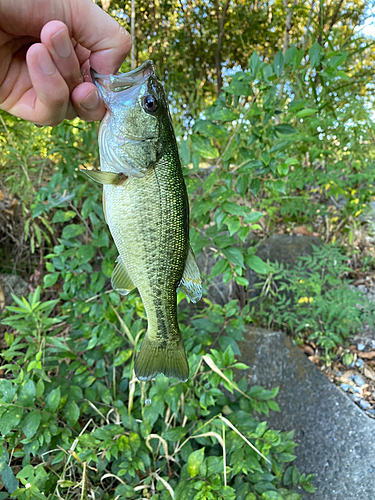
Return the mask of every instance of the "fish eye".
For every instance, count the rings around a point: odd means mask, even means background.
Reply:
[[[143,102],[142,102],[144,110],[149,113],[154,113],[157,111],[158,107],[158,103],[157,99],[153,96],[152,95],[148,95],[143,98]]]

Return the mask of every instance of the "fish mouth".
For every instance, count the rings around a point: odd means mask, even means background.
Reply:
[[[99,89],[104,97],[109,92],[120,92],[129,88],[142,85],[144,83],[152,76],[156,76],[154,64],[152,60],[148,60],[139,67],[127,73],[120,73],[108,75],[103,75],[96,72],[92,69],[90,70],[92,79],[94,83]]]

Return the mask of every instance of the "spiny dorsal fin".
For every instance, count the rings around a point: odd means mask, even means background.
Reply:
[[[194,255],[192,250],[189,246],[189,250],[182,279],[179,285],[180,290],[194,303],[198,302],[202,296],[202,282],[199,269]]]
[[[99,171],[90,170],[84,169],[79,170],[93,180],[101,184],[107,184],[114,185],[118,186],[122,184],[127,180],[127,176],[122,173],[118,173]]]
[[[111,282],[113,289],[117,291],[120,295],[128,295],[135,287],[122,261],[121,256],[116,259],[117,264],[113,274]]]

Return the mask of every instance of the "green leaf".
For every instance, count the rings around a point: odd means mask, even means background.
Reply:
[[[198,153],[194,152],[193,151],[192,158],[193,168],[196,172],[197,171],[199,170],[200,162],[200,155]]]
[[[125,364],[128,359],[130,359],[133,353],[133,350],[129,348],[130,349],[125,349],[120,352],[115,358],[114,361],[114,366],[116,367]]]
[[[349,53],[347,50],[346,52],[340,53],[342,54],[339,53],[331,58],[330,58],[328,66],[332,69],[335,69],[343,63],[346,59]]]
[[[309,50],[308,52],[310,60],[310,64],[311,68],[314,68],[318,66],[323,56],[323,50],[319,43],[316,41],[313,45]]]
[[[292,126],[288,124],[279,124],[275,126],[276,133],[277,132],[284,135],[288,135],[296,133],[296,129]]]
[[[228,268],[228,264],[227,260],[223,259],[222,259],[217,262],[214,265],[210,275],[211,279],[212,278],[220,274],[221,274]]]
[[[297,468],[297,467],[294,466],[292,472],[292,482],[294,486],[298,485],[300,478],[300,474]]]
[[[17,489],[19,484],[11,468],[8,463],[9,459],[9,453],[3,447],[2,453],[0,457],[0,476],[3,484],[9,493],[4,493],[5,492],[0,492],[0,500],[9,499],[9,494],[15,492]]]
[[[66,416],[68,425],[73,426],[75,425],[78,420],[80,415],[80,411],[78,405],[73,401],[67,404],[64,412]]]
[[[244,277],[240,276],[235,276],[235,281],[241,286],[248,286],[249,284],[248,280]]]
[[[78,248],[76,255],[76,257],[80,260],[80,264],[86,263],[90,261],[93,257],[95,253],[95,248],[91,245],[83,245]]]
[[[318,110],[310,108],[306,108],[301,110],[296,113],[296,117],[305,117],[314,114],[318,112]]]
[[[44,288],[47,288],[52,286],[56,283],[58,278],[59,278],[60,273],[59,272],[55,272],[50,274],[45,275],[43,279],[44,283]]]
[[[284,182],[280,179],[273,183],[273,189],[276,191],[281,192],[279,193],[285,194],[286,187],[285,182]]]
[[[288,175],[289,171],[289,166],[287,164],[283,163],[278,165],[277,166],[277,171],[281,177]]]
[[[84,202],[81,209],[81,216],[85,219],[89,216],[92,211],[92,206],[93,202],[92,198],[88,197]]]
[[[173,441],[177,441],[181,439],[186,435],[187,431],[188,430],[184,427],[179,426],[174,428],[170,429],[163,434],[163,436],[166,440]]]
[[[253,195],[256,196],[257,196],[260,190],[261,184],[259,179],[255,178],[256,179],[252,179],[250,186],[250,190]]]
[[[265,274],[267,273],[267,269],[262,259],[255,255],[250,255],[252,256],[246,256],[245,261],[249,268],[260,274]]]
[[[249,67],[251,70],[252,76],[255,77],[261,68],[262,64],[262,63],[257,53],[258,52],[254,52],[250,58],[249,61]]]
[[[200,467],[203,462],[204,458],[204,453],[205,449],[204,447],[191,453],[188,458],[188,465],[187,469],[190,476],[190,477],[194,477],[198,475]]]
[[[198,119],[194,126],[194,132],[198,132],[207,137],[211,138],[220,139],[225,139],[228,135],[228,131],[224,127],[212,122],[211,120],[206,120]]]
[[[274,61],[274,70],[277,76],[279,77],[282,73],[284,66],[284,57],[281,51],[279,51],[276,55]]]
[[[46,498],[41,492],[36,490],[37,489],[33,489],[32,494],[32,496],[33,500],[45,500]]]
[[[35,385],[33,381],[29,379],[22,384],[20,391],[18,395],[17,403],[22,406],[31,406],[34,401],[36,393],[36,390]]]
[[[231,202],[224,202],[222,206],[223,210],[230,214],[232,214],[240,216],[246,216],[250,209],[249,207],[241,205]]]
[[[238,96],[248,96],[252,95],[252,92],[250,86],[245,84],[244,82],[238,81],[232,81],[229,86],[225,87],[223,87],[223,91],[224,91],[229,94],[232,94]]]
[[[246,237],[250,231],[250,228],[247,226],[243,226],[239,229],[238,233],[238,237],[244,242],[246,238]]]
[[[46,405],[45,407],[46,411],[50,412],[51,413],[55,413],[59,405],[61,397],[60,388],[60,386],[55,389],[51,391],[48,395],[46,399]]]
[[[283,480],[283,484],[286,486],[288,486],[292,484],[292,478],[293,466],[289,466],[285,471],[284,473]]]
[[[230,108],[224,107],[222,108],[215,108],[215,109],[212,116],[213,119],[218,121],[225,122],[236,120],[238,117],[236,113],[232,110]]]
[[[101,267],[101,269],[104,275],[108,277],[111,277],[113,273],[114,268],[114,264],[113,259],[109,257],[105,257],[102,262]]]
[[[11,430],[15,429],[18,425],[21,419],[22,415],[22,410],[19,408],[10,408],[0,417],[0,431],[3,436],[9,434]]]
[[[45,387],[45,386],[44,382],[40,379],[39,379],[36,385],[36,395],[39,399],[43,395]]]
[[[213,240],[216,246],[221,249],[225,248],[232,245],[236,244],[237,242],[235,238],[226,234],[227,235],[220,235],[213,238]]]
[[[69,226],[64,227],[62,234],[62,238],[67,239],[75,238],[86,231],[86,230],[85,226],[81,225],[73,224],[67,225]]]
[[[260,155],[262,163],[266,166],[269,166],[270,162],[270,156],[268,152],[266,151],[262,151],[261,156]]]
[[[239,362],[238,362],[233,365],[233,368],[240,369],[248,369],[249,367],[249,366],[243,363]]]
[[[309,493],[315,493],[317,489],[316,487],[309,483],[306,483],[302,484],[303,489]]]
[[[54,223],[66,222],[72,219],[76,216],[76,213],[72,210],[62,211],[64,210],[58,210],[54,215],[52,221]]]
[[[128,498],[134,498],[135,491],[134,490],[130,485],[122,484],[121,483],[116,489],[114,498],[121,498],[119,499]],[[156,498],[159,495],[155,495]]]
[[[12,403],[16,392],[16,388],[12,383],[11,381],[3,378],[1,379],[0,380],[0,398],[6,403]]]
[[[282,462],[290,462],[296,459],[296,456],[290,453],[279,453],[278,456],[278,460]]]
[[[249,224],[257,222],[262,218],[264,214],[260,212],[255,211],[250,213],[244,218],[244,223]]]
[[[27,414],[26,414],[22,421],[22,422],[21,426],[23,431],[28,439],[32,438],[34,436],[38,429],[41,421],[41,413],[39,412],[33,411]]]
[[[219,154],[218,150],[213,146],[211,144],[210,140],[202,136],[193,134],[191,137],[192,145],[194,151],[204,158],[209,159],[218,158]]]
[[[235,247],[228,247],[224,249],[222,249],[222,252],[228,260],[230,262],[236,266],[238,266],[243,267],[244,265],[243,255],[239,249]]]
[[[340,70],[336,72],[336,76],[339,77],[340,77],[346,81],[349,81],[349,77],[345,71],[341,70]]]
[[[185,166],[189,165],[191,157],[190,148],[187,141],[186,140],[182,140],[180,144],[180,154],[182,161]]]
[[[283,500],[283,496],[282,496],[276,491],[270,490],[264,492],[261,497],[261,500]]]
[[[229,217],[226,219],[226,223],[229,231],[230,236],[231,236],[237,232],[240,228],[241,227],[241,223],[238,217]]]
[[[278,404],[274,401],[268,401],[268,403],[267,403],[269,407],[272,411],[275,411],[280,412],[280,409]]]

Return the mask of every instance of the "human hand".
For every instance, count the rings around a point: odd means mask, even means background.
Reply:
[[[88,121],[103,119],[105,112],[104,104],[90,76],[90,67],[102,74],[116,73],[131,47],[130,35],[113,19],[90,0],[0,0],[0,109],[37,124],[57,126],[64,118],[71,119],[77,116]]]

